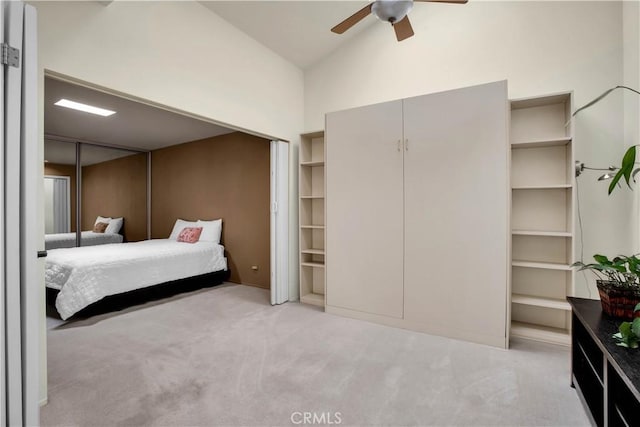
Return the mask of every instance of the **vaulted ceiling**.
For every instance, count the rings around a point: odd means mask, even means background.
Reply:
[[[367,18],[342,35],[331,33],[331,28],[367,4],[367,1],[318,1],[308,0],[286,1],[201,1],[202,4],[245,33],[303,70],[317,62],[376,22],[373,16]]]

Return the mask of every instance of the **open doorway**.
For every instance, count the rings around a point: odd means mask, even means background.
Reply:
[[[210,224],[221,219],[218,241],[224,248],[226,283],[271,289],[274,276],[273,266],[281,268],[277,255],[288,258],[287,238],[281,239],[272,229],[274,211],[273,170],[271,140],[138,102],[48,75],[45,79],[45,130],[43,174],[68,182],[69,228],[64,232],[75,237],[71,248],[50,247],[48,260],[59,258],[57,251],[78,250],[94,251],[96,257],[110,245],[112,253],[119,252],[128,243],[175,239],[187,228],[201,228],[200,233],[206,233]],[[65,284],[47,280],[54,275],[48,270],[45,284],[49,290],[49,331],[60,330],[68,331],[114,316],[119,312],[99,311],[101,317],[92,317],[92,302],[76,312],[58,310],[58,300]],[[61,98],[117,112],[106,119],[55,105]],[[108,240],[94,244],[88,236],[106,235],[114,220],[120,220],[119,227],[112,235],[121,237],[120,243]],[[135,295],[131,301],[143,304],[138,306],[126,304],[132,290],[126,290],[124,307],[119,299],[117,308],[126,307],[122,313],[128,313],[136,307],[145,307],[146,300]],[[280,160],[276,164],[287,183],[288,162]],[[54,317],[58,317],[83,320],[72,325]],[[197,277],[220,271],[198,271]],[[171,276],[157,284],[180,280]],[[153,302],[170,304],[173,297]],[[269,302],[269,293],[265,293],[265,302]],[[91,265],[88,274],[97,270]]]

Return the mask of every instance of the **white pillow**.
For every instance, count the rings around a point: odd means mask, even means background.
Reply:
[[[215,243],[220,244],[221,235],[222,229],[222,219],[219,219],[210,221],[197,220],[197,227],[203,227],[200,237],[199,241],[206,241]]]
[[[175,223],[172,231],[168,239],[177,240],[178,237],[181,231],[186,227],[196,227],[197,222],[193,221],[186,221],[181,219],[177,219]]]
[[[124,218],[121,217],[117,218],[112,218],[109,222],[107,227],[105,231],[105,233],[110,234],[115,234],[119,233],[119,232],[122,227],[123,223],[123,219]]]
[[[106,217],[98,216],[94,224],[95,225],[100,222],[110,224],[110,222],[112,218],[110,217]]]

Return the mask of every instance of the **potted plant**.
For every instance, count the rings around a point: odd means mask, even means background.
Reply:
[[[610,316],[627,320],[631,320],[636,316],[640,317],[640,311],[634,312],[635,307],[640,303],[640,259],[636,255],[626,256],[621,255],[610,260],[604,255],[594,254],[595,263],[587,264],[576,262],[572,266],[580,267],[578,271],[591,270],[597,277],[597,284],[603,311]]]

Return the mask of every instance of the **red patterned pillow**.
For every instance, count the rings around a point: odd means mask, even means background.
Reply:
[[[179,234],[177,240],[179,242],[194,243],[198,242],[203,228],[201,227],[185,227]]]

